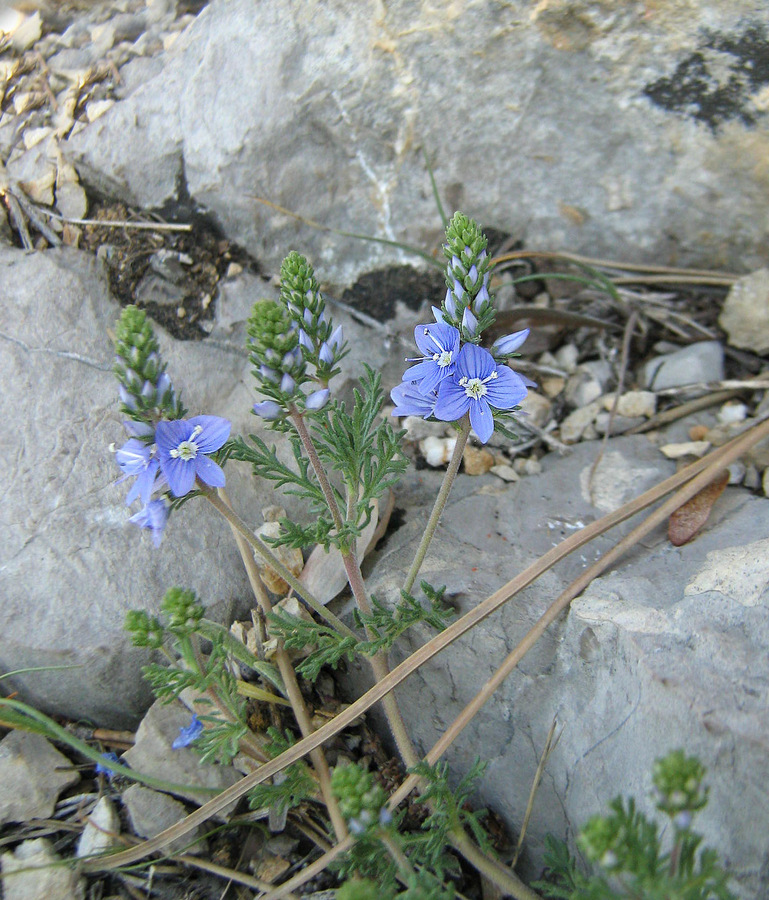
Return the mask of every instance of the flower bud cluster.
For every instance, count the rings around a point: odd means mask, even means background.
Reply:
[[[119,384],[119,392],[122,404],[121,411],[135,421],[153,424],[161,418],[177,419],[183,417],[186,411],[177,398],[173,386],[160,357],[158,344],[144,311],[130,305],[123,312],[117,325],[115,342],[116,358],[114,368]]]
[[[696,757],[687,757],[683,750],[679,749],[656,761],[653,770],[653,780],[655,792],[655,802],[658,809],[671,817],[677,828],[687,828],[691,821],[691,814],[702,809],[707,803],[708,790],[703,785],[705,769]]]
[[[589,861],[600,864],[608,872],[615,872],[623,870],[627,862],[628,853],[627,840],[628,836],[626,828],[617,816],[609,816],[605,817],[597,815],[590,818],[581,831],[577,840],[578,845]]]
[[[302,348],[306,362],[315,367],[315,379],[325,388],[330,379],[339,372],[338,364],[345,354],[345,350],[341,326],[334,329],[332,320],[326,316],[325,302],[314,274],[313,268],[303,256],[293,250],[284,260],[281,267],[281,298],[298,329],[299,342]]]
[[[446,243],[442,249],[447,259],[446,276],[447,291],[441,310],[442,320],[459,329],[464,341],[478,343],[482,332],[493,323],[495,315],[489,285],[491,262],[486,251],[487,239],[473,220],[458,212],[453,217],[446,230]]]
[[[180,638],[195,632],[204,614],[204,608],[193,591],[175,587],[167,591],[161,603],[161,608],[168,618],[168,630]]]
[[[144,610],[131,610],[126,614],[125,629],[131,636],[132,642],[135,646],[144,647],[155,650],[163,647],[164,633],[164,627],[158,618],[149,616]]]
[[[351,833],[359,837],[372,827],[385,826],[391,822],[391,814],[385,806],[387,797],[383,788],[375,783],[373,775],[357,764],[337,766],[334,770],[331,782],[332,790],[339,803],[340,812],[347,821]]]
[[[330,396],[328,385],[331,378],[339,372],[338,364],[346,352],[341,327],[334,329],[332,321],[325,314],[325,304],[312,268],[305,258],[293,251],[284,260],[281,269],[281,288],[279,301],[261,300],[254,305],[248,327],[250,356],[260,391],[266,399],[253,405],[254,413],[268,420],[281,420],[293,410],[319,410],[327,403]],[[300,389],[311,382],[316,389],[307,394]]]

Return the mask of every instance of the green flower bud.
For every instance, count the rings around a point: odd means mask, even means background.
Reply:
[[[353,833],[359,835],[373,825],[380,825],[380,812],[387,799],[386,793],[374,780],[373,775],[356,764],[335,767],[331,782],[332,790],[339,803],[340,812],[348,822]]]
[[[161,603],[161,608],[168,618],[168,628],[171,632],[180,637],[188,635],[196,631],[205,611],[193,591],[174,587],[167,591]]]
[[[655,762],[653,770],[653,781],[655,788],[657,808],[674,818],[683,811],[694,812],[703,808],[707,802],[708,790],[702,784],[706,770],[696,757],[687,757],[682,749],[677,749]]]
[[[126,614],[125,628],[129,633],[135,646],[147,647],[151,649],[158,649],[163,646],[164,632],[163,626],[157,618],[149,616],[144,610],[131,610]]]

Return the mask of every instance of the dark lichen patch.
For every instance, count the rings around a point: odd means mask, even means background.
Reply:
[[[397,302],[402,301],[408,308],[416,310],[426,301],[439,306],[446,291],[443,272],[439,271],[421,271],[407,265],[391,267],[363,275],[352,287],[343,292],[342,301],[352,307],[382,322],[392,319],[395,315]]]
[[[653,103],[666,110],[684,114],[706,125],[714,132],[726,121],[737,120],[748,126],[755,125],[760,113],[753,102],[752,95],[769,84],[769,39],[763,24],[746,26],[741,32],[729,35],[710,32],[705,33],[698,49],[680,62],[671,76],[661,78],[646,86],[643,92]]]

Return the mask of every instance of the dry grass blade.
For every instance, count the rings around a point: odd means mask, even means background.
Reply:
[[[84,871],[112,870],[135,862],[161,849],[206,821],[257,785],[299,759],[338,733],[392,690],[428,660],[462,636],[568,554],[690,481],[690,497],[713,478],[713,473],[741,456],[749,447],[769,436],[769,421],[763,420],[729,443],[696,461],[629,503],[571,535],[484,601],[427,643],[394,669],[382,680],[328,723],[214,798],[182,821],[135,848],[112,855],[83,861]],[[589,583],[639,539],[638,528],[590,569],[553,603],[503,665],[509,670],[520,661],[548,626]],[[470,720],[463,713],[426,757],[429,762],[437,760]],[[666,503],[642,524],[650,530],[669,516],[670,512],[689,497],[685,496]],[[398,803],[413,789],[415,780],[410,777],[392,796],[391,803]],[[483,699],[488,683],[478,696],[482,705],[496,686]]]
[[[551,753],[557,745],[562,732],[555,738],[555,732],[558,720],[554,719],[549,730],[545,743],[532,783],[531,789],[514,856],[510,864],[511,868],[515,868],[523,846],[534,803],[535,796]]]

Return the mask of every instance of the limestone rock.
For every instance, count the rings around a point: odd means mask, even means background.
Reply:
[[[122,793],[122,799],[127,809],[135,833],[144,838],[149,839],[154,837],[162,831],[172,826],[186,817],[188,811],[182,803],[161,792],[150,789],[138,784],[134,784]],[[202,834],[203,829],[199,827],[168,845],[168,853],[199,853],[205,844]]]
[[[727,333],[732,346],[762,354],[769,351],[769,269],[762,268],[740,279],[731,287],[718,320],[719,324]]]
[[[648,361],[643,368],[643,379],[646,386],[655,390],[659,390],[703,382],[704,383],[722,380],[724,376],[723,361],[723,348],[718,341],[702,341],[690,345],[677,351],[660,356]]]
[[[57,671],[37,671],[8,679],[5,685],[45,711],[116,727],[133,727],[152,700],[139,670],[148,655],[130,646],[122,625],[130,608],[156,610],[167,588],[179,584],[195,589],[215,619],[226,620],[250,594],[242,565],[227,523],[200,501],[170,518],[160,550],[128,520],[131,513],[125,506],[125,485],[115,487],[119,471],[107,447],[125,441],[112,369],[113,351],[109,337],[119,313],[96,260],[69,248],[31,255],[0,246],[0,282],[4,296],[14,300],[4,305],[0,362],[0,411],[5,422],[13,422],[0,439],[0,476],[5,487],[5,513],[0,524],[0,669],[9,672],[28,667],[71,666]],[[178,343],[156,328],[173,380],[193,413],[208,412],[232,419],[235,432],[259,430],[250,409],[253,399],[246,383],[247,359],[201,343]],[[260,508],[270,502],[272,492],[233,465],[227,468],[228,485],[242,501],[241,513],[256,526]]]
[[[10,731],[0,743],[0,824],[11,822],[25,822],[33,818],[45,818],[51,816],[60,793],[69,786],[78,782],[79,776],[68,759],[52,746],[42,735],[21,731]]]
[[[211,791],[201,791],[194,788],[212,789],[218,792],[230,786],[240,779],[240,775],[230,766],[211,764],[201,764],[199,754],[192,748],[172,748],[173,741],[178,737],[182,727],[189,727],[192,714],[179,703],[165,704],[155,702],[142,720],[137,732],[134,746],[123,754],[123,759],[133,768],[146,774],[188,787],[184,790],[179,790],[178,795],[200,806],[212,796]],[[224,817],[232,811],[233,804],[220,814]]]
[[[62,861],[54,851],[50,842],[44,838],[25,841],[16,848],[13,853],[7,852],[0,855],[0,864],[3,876],[3,892],[4,900],[71,900],[85,900],[85,881],[66,865]]]
[[[765,713],[769,697],[763,661],[769,652],[767,543],[769,539],[769,501],[734,488],[722,496],[703,530],[692,543],[674,549],[662,526],[588,588],[567,614],[551,627],[456,742],[447,757],[457,776],[471,765],[480,748],[489,765],[481,786],[481,799],[513,825],[522,820],[543,743],[554,716],[563,732],[536,797],[526,841],[524,873],[538,874],[545,834],[570,835],[618,793],[635,796],[642,809],[650,814],[649,775],[653,760],[679,745],[699,756],[707,767],[711,801],[697,825],[738,879],[742,897],[760,897],[769,857],[764,836],[769,828],[769,812],[750,786],[769,781],[769,729]],[[567,457],[545,456],[541,473],[490,493],[479,489],[475,480],[459,476],[420,575],[433,584],[447,584],[447,597],[464,613],[563,538],[666,477],[674,468],[644,436],[614,439],[591,479],[596,446],[582,443]],[[407,724],[419,747],[427,750],[565,586],[617,540],[630,526],[626,523],[560,563],[469,634],[430,661],[397,690]],[[421,532],[439,475],[425,470],[407,477],[395,501],[404,508],[404,523],[375,555],[370,585],[379,597],[397,599],[397,591]],[[472,564],[457,565],[456,548],[461,544]],[[414,648],[430,635],[426,632],[413,635]]]
[[[106,796],[102,796],[88,815],[85,826],[78,841],[75,854],[77,858],[84,858],[95,854],[104,853],[116,847],[120,840],[120,822],[112,801]]]
[[[728,267],[766,264],[763,163],[769,141],[753,99],[767,82],[762,66],[769,12],[751,0],[664,3],[641,16],[635,7],[591,3],[477,3],[470,14],[461,3],[447,8],[406,2],[314,3],[297,12],[285,1],[213,0],[163,55],[163,70],[142,83],[127,97],[67,142],[82,175],[96,187],[150,208],[177,200],[180,183],[196,205],[213,213],[229,238],[237,240],[275,272],[288,246],[299,246],[314,260],[333,258],[333,283],[351,285],[361,273],[405,259],[402,250],[338,237],[303,225],[258,201],[260,196],[330,227],[430,247],[439,241],[441,227],[421,149],[427,148],[436,180],[451,208],[469,209],[481,222],[521,236],[529,246],[564,247],[593,256]],[[490,129],[485,98],[507,95],[511,82],[517,86],[514,104]],[[446,121],[455,123],[446,140]]]

